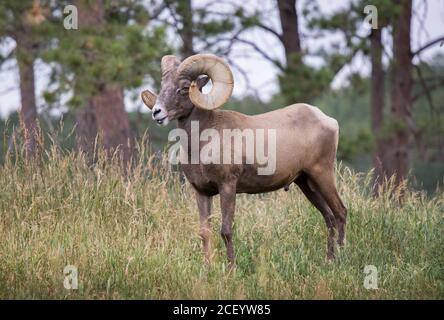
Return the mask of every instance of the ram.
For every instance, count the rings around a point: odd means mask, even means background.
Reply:
[[[209,54],[196,54],[181,62],[175,56],[169,55],[163,57],[161,63],[162,78],[160,94],[156,95],[147,90],[142,92],[142,100],[152,111],[152,117],[160,125],[165,125],[173,120],[177,120],[177,126],[189,134],[186,153],[190,158],[193,123],[198,122],[199,134],[208,129],[218,132],[223,137],[223,130],[266,130],[275,132],[275,139],[271,140],[265,135],[265,150],[272,150],[271,143],[275,144],[275,167],[273,173],[259,175],[258,170],[262,165],[256,160],[240,163],[182,163],[181,168],[195,191],[200,217],[200,235],[206,260],[210,261],[212,252],[210,228],[212,197],[219,194],[222,214],[221,235],[225,243],[230,267],[236,266],[232,240],[232,231],[237,193],[262,193],[274,191],[282,188],[287,191],[290,185],[295,183],[309,200],[322,214],[328,229],[327,250],[327,259],[335,258],[336,241],[340,247],[344,244],[347,211],[338,193],[335,182],[335,162],[338,143],[339,128],[336,120],[327,116],[316,107],[300,103],[262,114],[251,116],[233,111],[217,110],[230,98],[233,88],[233,75],[228,65],[219,57]],[[202,89],[211,78],[213,86],[208,94],[203,94]],[[202,149],[209,141],[199,141],[199,148]],[[248,148],[242,146],[243,160],[247,157],[245,153]]]

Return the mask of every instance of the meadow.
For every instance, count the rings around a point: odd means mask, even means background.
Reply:
[[[158,161],[148,150],[140,150],[141,160],[124,173],[119,165],[108,161],[100,153],[94,166],[74,152],[63,152],[53,146],[42,153],[38,162],[27,162],[17,153],[7,156],[0,169],[0,299],[310,299],[444,299],[444,223],[444,194],[438,191],[432,195],[406,190],[401,205],[392,189],[377,198],[373,197],[371,191],[372,173],[356,173],[344,166],[338,165],[338,187],[348,209],[347,243],[334,262],[326,261],[326,228],[322,217],[295,186],[288,192],[280,191],[262,195],[242,195],[238,197],[234,231],[234,243],[238,265],[234,272],[228,272],[224,245],[219,235],[220,215],[218,196],[214,200],[213,230],[214,256],[212,266],[206,266],[201,253],[201,242],[198,236],[198,213],[191,188],[167,162]],[[65,290],[63,270],[69,264],[78,269],[78,290]],[[377,269],[377,289],[365,289],[365,265],[374,265]]]

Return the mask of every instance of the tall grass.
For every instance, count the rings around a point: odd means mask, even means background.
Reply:
[[[238,267],[232,274],[226,271],[227,266],[224,246],[219,236],[220,216],[218,197],[214,198],[213,239],[215,245],[214,262],[209,267],[204,264],[198,232],[198,214],[192,190],[166,163],[156,161],[148,151],[141,150],[142,160],[124,174],[118,164],[106,162],[102,153],[94,166],[89,166],[83,157],[71,152],[61,152],[55,147],[41,154],[39,162],[25,162],[19,154],[8,157],[0,169],[0,298],[125,299],[135,298],[152,299],[180,298],[189,299],[377,299],[444,298],[443,220],[444,198],[442,192],[428,198],[422,193],[406,191],[402,206],[387,193],[376,199],[370,195],[371,174],[357,174],[344,167],[338,169],[338,186],[349,211],[347,233],[347,244],[334,262],[326,262],[326,227],[321,216],[294,186],[289,192],[280,191],[262,195],[238,195],[234,241]],[[77,266],[79,274],[79,289],[65,290],[63,268],[68,265]],[[378,289],[365,289],[365,265],[375,265],[378,271]]]

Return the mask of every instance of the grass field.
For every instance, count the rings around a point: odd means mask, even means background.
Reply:
[[[234,241],[237,258],[237,269],[232,273],[227,273],[224,246],[219,236],[220,214],[217,196],[214,203],[213,238],[215,245],[214,263],[210,268],[204,265],[200,247],[197,209],[191,188],[164,164],[154,165],[151,157],[125,177],[116,165],[98,164],[91,170],[82,158],[71,153],[62,154],[54,149],[44,154],[41,163],[30,165],[12,156],[0,169],[0,298],[99,299],[321,299],[444,299],[444,197],[442,192],[430,197],[420,193],[407,192],[401,207],[387,195],[375,200],[370,194],[371,175],[356,174],[345,168],[340,169],[338,175],[339,190],[349,210],[347,244],[335,262],[326,262],[326,228],[321,215],[303,197],[297,188],[258,196],[242,195],[238,197]],[[73,264],[78,270],[78,290],[64,289],[64,268]],[[365,265],[375,265],[378,271],[378,289],[365,289]]]

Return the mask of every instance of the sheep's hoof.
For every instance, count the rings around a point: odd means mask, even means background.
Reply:
[[[346,245],[346,238],[344,237],[343,239],[339,239],[337,242],[338,244],[338,248],[341,249],[345,247]]]
[[[228,268],[227,270],[229,274],[234,273],[236,269],[237,268],[236,263],[232,262],[234,263],[229,263]]]
[[[334,252],[328,252],[327,255],[327,262],[334,262],[334,261],[336,257]]]

